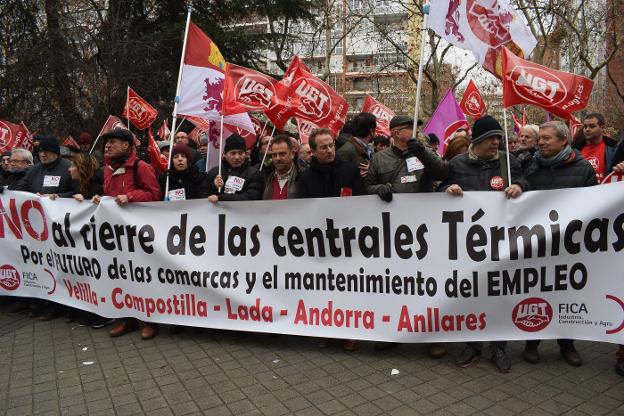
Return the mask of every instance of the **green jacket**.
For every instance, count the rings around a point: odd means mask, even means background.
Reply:
[[[407,160],[415,156],[406,150],[401,150],[393,146],[373,155],[365,181],[368,194],[375,194],[380,186],[387,184],[391,185],[393,193],[408,193],[429,192],[433,190],[433,180],[443,180],[447,177],[449,170],[448,163],[442,160],[428,148],[419,156],[416,169],[409,173]]]

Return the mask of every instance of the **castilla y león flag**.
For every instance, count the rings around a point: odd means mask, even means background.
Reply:
[[[486,112],[486,106],[478,88],[471,78],[468,85],[460,102],[460,107],[465,114],[470,116],[474,119],[481,118]]]
[[[363,105],[362,112],[367,112],[373,114],[377,118],[376,129],[376,134],[382,134],[380,135],[390,136],[390,131],[389,125],[391,118],[395,116],[394,112],[371,96],[370,95],[366,95]]]
[[[226,72],[222,109],[224,115],[235,114],[251,111],[262,111],[274,124],[278,130],[282,130],[284,125],[294,114],[295,110],[299,104],[299,98],[291,88],[286,86],[269,76],[254,70],[229,63]]]
[[[320,127],[328,127],[334,134],[338,134],[345,122],[349,106],[345,100],[341,97],[327,84],[313,75],[305,64],[298,56],[294,56],[280,83],[293,89],[300,98],[300,101],[295,113],[297,117],[310,121]]]
[[[565,119],[574,118],[572,113],[583,109],[587,106],[593,87],[593,81],[585,77],[561,71],[554,70],[544,66],[533,63],[517,57],[506,49],[503,50],[503,102],[505,107],[521,104],[530,104],[535,105]]]
[[[23,124],[19,125],[4,120],[0,120],[0,152],[4,152],[9,151],[14,148],[26,148],[30,150],[28,145],[29,143],[28,131]]]
[[[451,44],[471,51],[477,60],[485,69],[499,77],[501,76],[501,47],[506,46],[519,56],[528,57],[538,42],[526,24],[506,0],[436,0],[431,3],[428,25],[434,32]]]
[[[157,111],[134,91],[128,87],[128,94],[125,107],[122,116],[129,119],[130,121],[137,129],[142,130],[150,126],[156,119],[158,114]]]
[[[178,108],[178,115],[195,116],[220,123],[226,69],[228,65],[216,45],[198,26],[191,22],[189,27],[180,85]],[[239,114],[232,114],[224,118],[224,122],[249,131],[254,129],[247,113],[243,112]]]

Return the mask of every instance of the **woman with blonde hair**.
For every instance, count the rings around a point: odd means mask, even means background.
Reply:
[[[456,156],[467,152],[470,144],[470,139],[464,136],[458,136],[449,141],[446,149],[442,159],[448,162]]]

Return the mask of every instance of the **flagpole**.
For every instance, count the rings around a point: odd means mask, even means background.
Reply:
[[[260,170],[263,168],[265,160],[271,144],[272,140],[276,128],[274,125],[271,135],[268,137],[270,137],[269,141],[267,144],[267,148],[266,148],[264,153],[263,158],[260,165]]]
[[[417,86],[415,102],[414,114],[413,131],[414,137],[417,137],[417,132],[421,91],[422,77],[424,61],[424,55],[427,30],[427,23],[429,12],[429,4],[427,3],[423,5],[423,25],[421,31],[421,37],[420,58],[418,71]]]
[[[210,152],[212,145],[211,141],[210,140],[212,128],[212,121],[208,119],[209,125],[209,130],[206,135],[207,135],[207,150],[206,157],[205,172],[207,173],[209,169]]]
[[[127,92],[126,107],[127,125],[128,130],[130,130],[130,126],[129,113],[130,112],[129,105],[129,94],[130,88],[131,87],[127,86]]]
[[[507,168],[508,182],[508,186],[510,186],[512,182],[511,181],[510,157],[510,152],[508,142],[508,136],[507,115],[507,108],[503,105],[504,123],[505,144],[506,150]]]
[[[220,122],[220,132],[219,149],[218,170],[218,176],[222,178],[222,169],[223,147],[223,127],[224,121],[223,110],[221,115]],[[220,193],[221,189],[221,187],[218,188],[218,193]]]
[[[184,35],[182,52],[180,62],[179,72],[176,89],[176,93],[174,101],[173,117],[172,122],[172,128],[170,134],[170,138],[169,142],[170,150],[168,159],[166,183],[164,200],[168,201],[169,183],[169,172],[171,165],[171,159],[173,142],[176,131],[177,114],[182,76],[189,28],[190,24],[192,8],[189,3],[187,10],[187,17]]]

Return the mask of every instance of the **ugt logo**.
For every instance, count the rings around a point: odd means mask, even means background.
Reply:
[[[532,297],[522,301],[515,306],[512,312],[512,319],[515,325],[520,329],[527,332],[537,332],[547,327],[552,320],[553,310],[550,304],[542,298]]]
[[[276,94],[275,88],[269,79],[262,75],[252,74],[254,75],[246,75],[239,79],[235,87],[236,96],[239,101],[245,104],[248,108],[257,109],[271,109],[274,105],[273,101]]]

